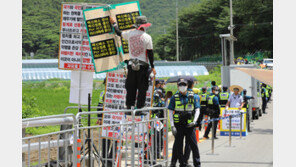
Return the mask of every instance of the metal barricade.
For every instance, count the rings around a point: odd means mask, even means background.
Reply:
[[[63,114],[61,115],[56,115],[24,119],[22,121],[23,134],[22,143],[22,157],[23,167],[28,166],[66,166],[72,166],[75,161],[76,163],[76,150],[71,148],[75,147],[76,142],[74,142],[76,139],[75,131],[76,125],[76,119],[74,114]],[[61,125],[60,131],[40,135],[32,136],[25,136],[25,129],[31,127],[52,126],[55,125]]]
[[[90,126],[86,126],[82,123],[77,128],[78,139],[79,143],[77,155],[78,159],[76,166],[87,167],[95,167],[100,166],[104,167],[135,166],[155,166],[159,165],[166,166],[168,165],[168,124],[166,108],[155,107],[151,108],[148,108],[132,110],[123,110],[101,111],[81,112],[76,115],[76,119],[77,123],[86,122],[81,119],[87,119],[89,115],[104,114],[104,117],[108,116],[121,117],[125,120],[120,123],[112,122],[108,122],[108,120],[103,120],[103,125],[96,125],[92,120]],[[154,110],[163,110],[164,118],[156,118],[150,119],[149,111],[153,111]],[[146,111],[146,115],[139,115],[139,113],[145,111]]]

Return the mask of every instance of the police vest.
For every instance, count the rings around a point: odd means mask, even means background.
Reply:
[[[199,104],[203,107],[207,106],[206,105],[207,98],[207,94],[206,93],[202,93],[204,94],[201,94],[200,99],[201,97],[201,104]]]
[[[243,107],[244,108],[249,108],[249,104],[247,98],[245,96],[247,95],[244,95],[243,98],[245,103]]]
[[[269,97],[269,96],[268,92],[266,88],[263,88],[263,90],[266,90],[262,92],[261,95],[263,98],[265,94],[265,97]]]
[[[158,118],[163,117],[163,110],[152,110],[151,114],[151,118],[156,118],[157,115]],[[159,100],[154,100],[153,107],[164,107],[164,105],[161,100],[162,99],[157,99]]]
[[[208,96],[208,100],[207,98],[208,102],[208,107],[212,109],[214,109],[214,105],[213,100],[215,96],[216,95],[214,95]]]
[[[226,105],[227,102],[229,97],[229,93],[227,92],[223,92],[225,93],[221,93],[219,94],[220,102],[221,105]]]
[[[174,95],[175,99],[175,112],[173,116],[174,118],[174,123],[178,124],[180,123],[184,124],[188,124],[192,122],[193,120],[194,102],[194,93],[190,91],[188,93],[188,103],[183,105],[181,101],[178,93]]]

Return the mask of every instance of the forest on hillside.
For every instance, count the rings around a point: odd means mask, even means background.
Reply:
[[[178,14],[179,25],[180,60],[194,60],[201,57],[211,55],[220,55],[220,43],[219,34],[224,33],[229,33],[228,27],[229,25],[229,0],[178,0],[179,16]],[[30,53],[34,53],[34,58],[44,59],[49,58],[58,58],[59,33],[61,8],[61,0],[44,0],[40,1],[34,0],[22,0],[22,53],[23,59],[29,58]],[[257,51],[270,51],[272,54],[273,46],[273,27],[272,23],[273,19],[273,4],[272,0],[233,0],[234,34],[238,40],[235,44],[235,53],[242,54],[253,53]],[[169,60],[175,60],[176,46],[176,30],[175,26],[176,12],[176,0],[139,0],[142,14],[147,16],[148,20],[152,25],[147,32],[152,35],[156,59]],[[134,0],[119,0],[115,2],[114,0],[65,0],[62,2],[90,2],[110,4],[125,2]]]

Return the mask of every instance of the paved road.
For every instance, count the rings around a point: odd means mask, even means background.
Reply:
[[[202,167],[265,167],[269,167],[273,166],[273,106],[271,100],[268,105],[267,112],[269,112],[258,119],[260,120],[254,120],[251,124],[251,131],[247,136],[240,139],[240,137],[232,137],[232,147],[229,147],[229,137],[221,136],[216,135],[219,139],[215,141],[215,150],[213,156],[211,149],[211,140],[204,140],[199,143],[199,147],[200,151]],[[203,133],[202,131],[199,136],[202,137]],[[192,165],[192,158],[190,158],[191,163]]]

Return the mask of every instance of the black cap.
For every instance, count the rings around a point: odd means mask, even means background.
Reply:
[[[183,78],[179,78],[177,82],[178,84],[178,85],[182,83],[186,83],[184,84],[188,85],[188,81],[187,80]]]
[[[159,79],[155,79],[155,85],[159,84],[160,82],[160,80]]]

